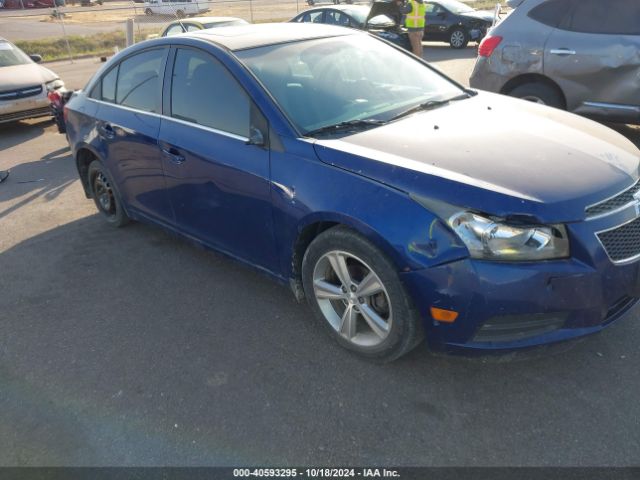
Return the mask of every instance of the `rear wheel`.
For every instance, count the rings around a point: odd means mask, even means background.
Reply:
[[[556,89],[549,85],[537,82],[522,84],[509,92],[509,95],[518,98],[540,104],[562,109],[564,108],[564,103],[561,95]]]
[[[381,251],[362,236],[344,227],[335,227],[324,232],[311,243],[304,256],[302,269],[304,292],[315,315],[340,345],[367,358],[384,361],[392,361],[407,353],[419,343],[423,335],[420,321],[410,299],[404,290],[394,265]]]
[[[100,161],[95,160],[89,165],[88,172],[88,178],[92,196],[99,212],[104,216],[108,223],[116,227],[121,227],[130,222],[129,218],[124,210],[120,199],[107,171]]]
[[[153,12],[152,11],[150,8],[146,8],[144,12],[147,15],[152,15]]]
[[[449,42],[451,47],[455,49],[460,49],[465,48],[468,44],[469,40],[469,36],[466,30],[461,28],[457,28],[452,30],[450,34]]]

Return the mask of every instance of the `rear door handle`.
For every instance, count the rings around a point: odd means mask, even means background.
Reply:
[[[550,54],[563,56],[564,55],[576,55],[576,51],[574,50],[569,49],[565,48],[560,48],[558,49],[552,49],[550,50]]]
[[[115,132],[111,124],[107,123],[103,123],[98,126],[98,131],[100,135],[104,138],[108,139],[112,139],[115,138]]]
[[[179,153],[177,149],[168,145],[163,145],[165,146],[161,146],[162,153],[174,164],[181,164],[185,161],[185,157]]]

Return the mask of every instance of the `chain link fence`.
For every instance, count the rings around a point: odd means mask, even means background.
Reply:
[[[126,31],[128,22],[133,21],[135,43],[161,34],[169,23],[181,17],[186,21],[190,18],[186,15],[236,17],[254,23],[287,21],[301,11],[309,7],[305,0],[219,0],[212,1],[194,0],[152,0],[144,3],[113,1],[97,3],[93,0],[67,0],[66,5],[53,8],[14,9],[0,9],[0,36],[12,41],[28,53],[39,53],[45,61],[94,55],[98,56],[112,54],[115,50],[124,48],[127,42]]]

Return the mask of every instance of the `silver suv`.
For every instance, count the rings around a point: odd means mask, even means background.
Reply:
[[[479,48],[479,55],[470,81],[471,87],[506,94],[603,120],[630,123],[640,123],[640,0],[523,0],[509,16],[488,33]]]

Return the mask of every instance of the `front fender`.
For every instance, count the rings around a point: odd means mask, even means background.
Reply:
[[[300,233],[311,225],[329,222],[348,226],[364,236],[388,255],[399,271],[409,271],[431,267],[467,257],[469,253],[457,237],[440,218],[414,201],[405,193],[362,176],[319,161],[316,157],[311,143],[294,139],[284,139],[285,148],[283,153],[272,152],[272,196],[274,208],[274,223],[283,277],[293,277],[292,260]]]

